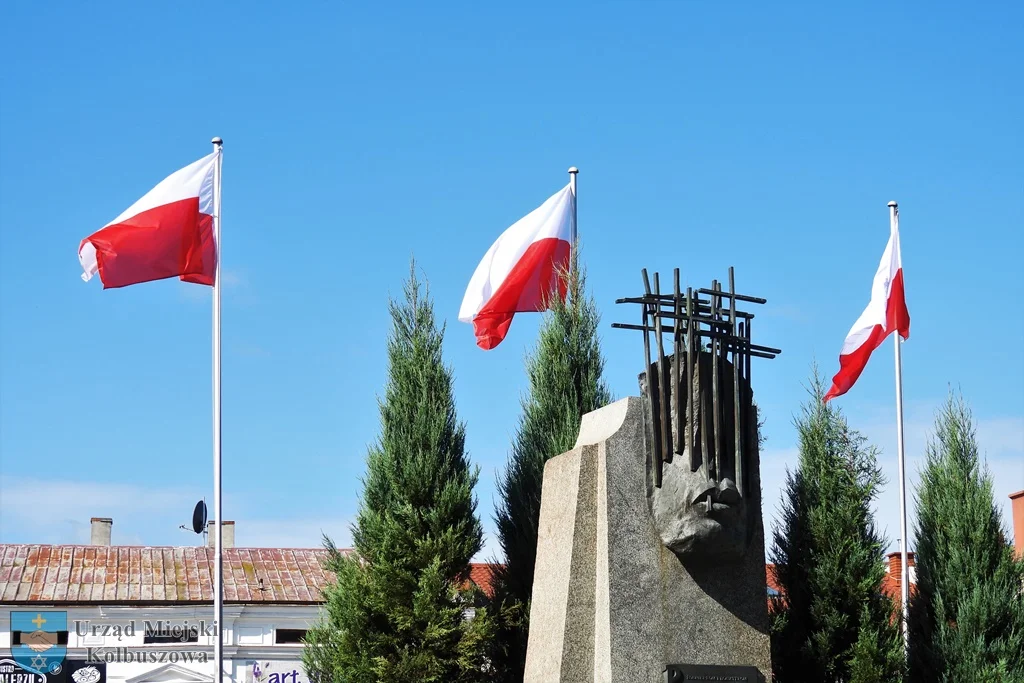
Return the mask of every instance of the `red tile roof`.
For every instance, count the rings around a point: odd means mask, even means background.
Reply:
[[[897,604],[901,602],[901,556],[899,552],[887,554],[886,572],[882,579],[881,586],[881,592],[889,597]],[[766,569],[767,587],[779,592],[780,596],[785,599],[777,580],[774,564],[768,563]],[[908,552],[908,564],[911,568],[915,566],[914,552]],[[914,595],[916,591],[916,584],[913,580],[913,575],[911,575],[911,582],[908,595]]]
[[[213,602],[213,549],[208,547],[160,547],[0,544],[0,603],[44,602],[68,604],[79,603],[154,603]],[[225,603],[300,603],[313,604],[321,602],[320,590],[331,577],[320,564],[327,554],[323,549],[227,548],[223,550]]]
[[[780,595],[782,591],[776,575],[775,564],[769,563],[766,566],[766,580],[767,588],[774,590]]]
[[[493,597],[492,573],[494,565],[486,563],[470,563],[470,581],[478,586],[488,598]]]

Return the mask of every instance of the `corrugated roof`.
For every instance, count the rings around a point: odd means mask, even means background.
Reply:
[[[213,549],[208,547],[166,547],[12,544],[0,544],[0,603],[10,604],[39,602],[68,604],[99,603],[172,603],[213,602]],[[328,553],[321,549],[255,548],[224,548],[224,603],[321,603],[321,589],[334,577],[321,566]],[[471,562],[469,579],[491,597],[491,564]]]
[[[166,547],[0,544],[0,602],[8,604],[30,602],[71,603],[156,603],[213,602],[213,547]],[[321,567],[327,551],[320,549],[247,548],[225,548],[224,553],[224,603],[321,603],[320,589],[333,577]]]

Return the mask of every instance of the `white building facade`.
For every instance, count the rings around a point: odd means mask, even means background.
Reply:
[[[91,545],[0,545],[0,683],[215,683],[214,642],[218,629],[213,620],[212,587],[213,548],[109,546],[111,519],[94,519]],[[302,638],[320,615],[321,589],[330,578],[322,566],[326,553],[321,549],[233,548],[233,525],[226,521],[224,559],[224,679],[239,683],[310,683],[301,664]]]

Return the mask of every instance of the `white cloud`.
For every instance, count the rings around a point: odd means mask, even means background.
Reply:
[[[351,546],[350,520],[346,519],[288,520],[242,519],[236,520],[235,545],[241,547],[315,548],[323,547],[323,537],[325,533],[339,548],[347,548]]]
[[[192,510],[196,502],[195,491],[166,487],[87,481],[49,481],[27,478],[0,478],[0,542],[73,544],[89,542],[91,517],[109,517],[113,519],[112,542],[116,545],[170,545],[197,546],[204,541],[190,529]],[[311,519],[266,519],[245,515],[245,505],[229,496],[224,497],[225,518],[235,520],[235,546],[320,548],[324,532],[340,547],[351,546],[350,520],[343,518]],[[244,514],[230,514],[230,509]]]
[[[166,517],[167,526],[177,528],[170,518],[174,511],[182,511],[174,520],[179,524],[188,521],[195,498],[187,491],[127,484],[83,481],[51,481],[29,478],[6,478],[0,478],[0,538],[5,542],[84,543],[89,541],[89,518],[94,517],[112,517],[115,521],[113,537],[129,535],[114,542],[123,543],[136,539],[140,528]],[[118,523],[119,519],[125,528],[123,533]]]

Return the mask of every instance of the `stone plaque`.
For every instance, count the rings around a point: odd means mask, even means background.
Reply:
[[[692,682],[713,683],[727,682],[734,683],[764,683],[764,678],[755,666],[702,665],[675,664],[667,666],[664,673],[664,683],[688,683]]]

